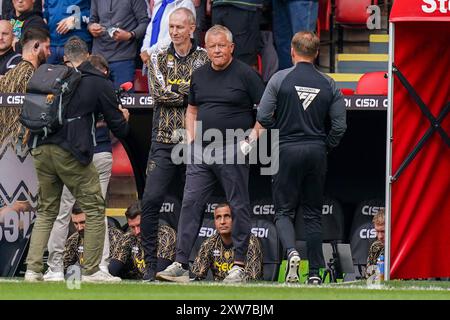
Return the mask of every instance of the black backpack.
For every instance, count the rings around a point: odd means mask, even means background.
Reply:
[[[64,65],[59,65],[43,64],[34,73],[27,85],[26,94],[19,121],[23,125],[32,133],[38,136],[46,137],[58,131],[67,122],[75,119],[66,119],[65,114],[65,110],[73,95],[82,77],[81,72],[75,68]]]

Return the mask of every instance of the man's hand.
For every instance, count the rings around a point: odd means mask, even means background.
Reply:
[[[253,147],[255,142],[255,140],[251,141],[252,140],[242,140],[244,141],[240,141],[240,149],[242,153],[246,156],[248,154],[249,154]]]
[[[140,56],[144,64],[147,65],[148,61],[149,63],[150,57],[150,56],[146,50],[145,50],[141,52]]]
[[[122,41],[127,41],[131,39],[132,37],[132,36],[131,32],[129,32],[119,28],[119,29],[114,32],[113,37],[114,40],[119,42]]]
[[[91,33],[93,37],[98,37],[102,35],[106,30],[106,29],[99,24],[98,23],[94,23],[88,26],[88,28],[89,32]]]
[[[64,19],[63,19],[59,22],[57,24],[56,32],[60,34],[65,34],[69,32],[71,30],[75,29],[76,24],[76,20],[75,16],[71,16]]]
[[[123,116],[128,123],[129,117],[129,111],[121,106],[119,106],[119,110],[121,111]]]

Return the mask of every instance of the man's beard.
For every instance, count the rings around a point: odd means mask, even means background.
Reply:
[[[38,64],[40,65],[45,63],[47,59],[44,52],[41,49],[38,54]]]

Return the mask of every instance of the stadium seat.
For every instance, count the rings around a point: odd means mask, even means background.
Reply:
[[[355,91],[353,89],[349,88],[340,88],[341,93],[346,96],[354,95],[355,93]]]
[[[353,0],[335,0],[334,7],[334,24],[338,30],[338,35],[337,44],[339,53],[343,53],[344,39],[344,28],[367,29],[367,21],[370,14],[367,11],[368,6],[379,3],[377,0],[361,0],[357,1]],[[331,28],[330,33],[331,40],[330,49],[330,62],[331,68],[330,72],[334,72],[335,58],[335,42],[333,39],[333,28]],[[330,26],[333,27],[333,22]]]
[[[374,199],[369,199],[361,201],[357,206],[353,215],[352,222],[351,231],[351,235],[354,229],[358,227],[362,224],[372,221],[373,217],[379,210],[385,206],[383,199],[376,198]]]
[[[117,219],[113,218],[114,217],[107,216],[108,227],[118,228],[116,229],[121,230],[122,230],[122,227],[120,223]]]
[[[376,238],[376,233],[372,222],[366,222],[357,226],[352,230],[350,242],[351,249],[355,271],[356,277],[361,277],[365,268],[367,262],[368,252],[369,248]]]
[[[134,89],[135,93],[147,93],[149,92],[148,83],[148,78],[147,76],[142,74],[142,70],[140,69],[136,69],[135,72]]]
[[[178,197],[171,195],[166,195],[163,203],[160,210],[160,220],[164,220],[167,224],[175,230],[177,230],[181,209],[181,201]]]
[[[272,198],[264,198],[260,199],[256,199],[251,201],[251,211],[250,211],[252,218],[257,219],[263,219],[268,220],[272,222],[274,221],[275,211],[275,210]]]
[[[191,263],[194,262],[196,256],[200,248],[203,241],[215,234],[216,230],[215,229],[214,221],[213,219],[205,218],[203,221],[201,226],[199,232],[198,236],[189,256],[189,260]]]
[[[118,142],[113,145],[112,150],[113,161],[112,172],[112,176],[132,176],[134,175],[132,167],[128,158],[128,156],[123,146],[120,142]]]
[[[214,219],[214,210],[217,205],[217,204],[227,202],[225,196],[217,195],[211,195],[207,200],[205,204],[204,214],[204,218],[213,219]]]
[[[359,79],[355,93],[355,94],[366,95],[382,95],[387,96],[388,92],[388,80],[386,76],[386,72],[382,71],[378,71],[376,72],[372,72],[366,73]]]
[[[380,199],[368,199],[370,200],[365,200],[359,203],[354,212],[350,234],[350,242],[356,277],[360,277],[362,275],[362,271],[365,267],[370,246],[376,238],[376,234],[372,222],[373,216],[382,208],[384,208],[384,200]]]
[[[338,241],[344,241],[344,213],[341,204],[337,200],[327,197],[324,199],[324,203],[322,211],[322,219],[323,241],[328,242],[337,240]],[[301,207],[300,206],[296,216],[295,227],[297,240],[305,241],[305,229],[303,215],[301,211]]]
[[[268,281],[274,281],[278,278],[279,268],[281,261],[281,247],[279,239],[275,225],[270,221],[263,219],[252,219],[251,228],[251,232],[260,240],[262,248],[263,254],[263,280]]]

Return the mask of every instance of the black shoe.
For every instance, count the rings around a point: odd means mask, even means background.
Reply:
[[[148,268],[150,269],[146,269],[143,276],[143,281],[146,282],[151,282],[155,281],[155,274],[156,274],[155,270]]]
[[[320,276],[316,275],[313,275],[309,276],[307,283],[309,285],[321,285],[322,283],[322,278],[321,280]]]

